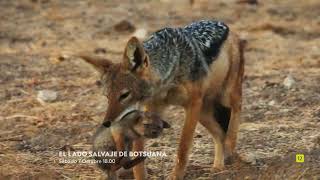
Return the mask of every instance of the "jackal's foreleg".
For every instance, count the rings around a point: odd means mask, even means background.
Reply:
[[[178,149],[178,150],[175,167],[172,175],[171,179],[183,179],[183,178],[188,160],[188,156],[192,145],[193,140],[193,136],[197,123],[200,118],[200,114],[202,103],[202,94],[199,89],[191,89],[190,94],[190,99],[189,103],[185,106],[186,116],[185,122],[181,133],[180,143]]]

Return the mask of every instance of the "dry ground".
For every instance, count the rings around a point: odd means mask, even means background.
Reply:
[[[137,29],[144,29],[149,33],[165,26],[183,26],[197,19],[219,19],[228,23],[233,31],[238,31],[241,37],[247,40],[245,55],[246,60],[242,122],[237,150],[243,161],[237,162],[219,173],[213,174],[210,170],[213,159],[213,141],[204,128],[199,125],[196,131],[193,150],[185,179],[320,179],[320,10],[320,1],[316,0],[265,0],[256,5],[238,3],[234,0],[219,0],[196,3],[193,8],[184,0],[171,2],[162,0],[125,0],[120,3],[110,0],[100,0],[82,1],[24,0],[18,1],[0,0],[0,179],[91,179],[102,178],[101,172],[92,164],[62,164],[58,162],[58,151],[68,149],[81,150],[89,150],[92,134],[101,121],[106,108],[106,102],[95,82],[98,76],[90,66],[75,58],[57,63],[55,57],[60,53],[84,50],[105,56],[119,62],[125,43],[133,32],[114,28],[115,24],[125,19],[130,20]],[[149,176],[153,179],[164,179],[172,169],[179,135],[184,116],[182,110],[176,107],[170,107],[166,117],[173,126],[161,138],[149,141],[147,149],[165,151],[168,156],[163,158],[149,158],[148,163]],[[49,89],[59,92],[58,100],[51,103],[40,103],[36,100],[37,92],[44,89]],[[291,88],[286,88],[282,83],[289,74],[295,81]],[[305,153],[305,163],[295,163],[295,153]]]

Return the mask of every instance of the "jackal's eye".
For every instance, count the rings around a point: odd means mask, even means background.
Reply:
[[[129,90],[125,90],[125,92],[124,90],[122,94],[121,92],[121,95],[119,97],[119,101],[122,102],[130,98],[131,96],[131,92]]]

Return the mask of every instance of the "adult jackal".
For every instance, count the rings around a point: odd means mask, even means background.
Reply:
[[[172,175],[172,179],[183,179],[195,128],[198,122],[206,128],[214,138],[215,146],[215,156],[213,168],[218,170],[224,168],[224,159],[232,155],[235,150],[241,108],[242,84],[244,69],[243,49],[239,39],[223,22],[202,20],[181,28],[164,28],[154,33],[150,38],[143,42],[134,37],[129,40],[125,48],[122,62],[117,64],[105,59],[84,55],[80,56],[100,71],[109,106],[105,118],[105,124],[110,123],[121,114],[125,114],[135,110],[146,110],[160,114],[167,105],[180,105],[185,109],[186,117],[185,122],[181,123],[182,129],[176,162]],[[143,163],[134,168],[134,174],[137,179],[145,179]],[[135,140],[133,150],[143,150],[143,140]]]

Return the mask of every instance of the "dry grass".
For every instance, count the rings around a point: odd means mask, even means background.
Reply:
[[[180,0],[173,3],[158,0],[148,1],[124,1],[120,4],[115,1],[54,1],[40,0],[36,1],[25,0],[21,1],[0,1],[0,13],[2,18],[0,29],[0,179],[91,179],[102,178],[102,174],[93,164],[59,164],[57,152],[69,148],[82,151],[90,149],[90,140],[95,129],[103,117],[106,106],[106,102],[95,82],[98,76],[90,66],[73,57],[57,63],[57,57],[83,51],[93,52],[98,48],[104,48],[106,53],[102,55],[115,61],[121,60],[121,53],[126,42],[133,33],[127,32],[118,32],[112,27],[125,18],[130,21],[138,28],[144,28],[149,33],[165,26],[183,26],[197,19],[222,19],[247,42],[245,54],[246,62],[246,74],[244,86],[243,121],[239,138],[238,151],[241,158],[252,163],[240,161],[230,166],[224,171],[217,173],[210,173],[213,156],[212,139],[202,126],[198,126],[186,179],[306,179],[319,178],[320,160],[320,135],[318,131],[320,127],[320,44],[320,3],[316,0],[300,1],[296,0],[280,1],[273,0],[261,1],[255,6],[234,1],[206,1],[207,5],[196,5],[192,7],[185,0]],[[163,137],[148,142],[148,150],[165,151],[168,156],[163,158],[148,158],[149,175],[154,179],[165,178],[172,169],[183,116],[181,108],[171,107],[166,116],[174,127],[165,133]],[[41,103],[36,100],[37,91],[51,88],[59,93],[58,99],[52,103]],[[289,73],[297,81],[291,89],[284,88],[282,82]],[[295,153],[305,153],[306,162],[301,164],[295,163]]]

